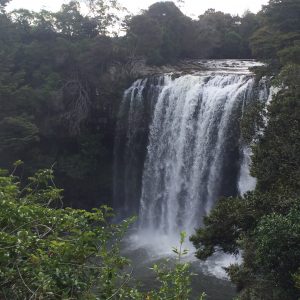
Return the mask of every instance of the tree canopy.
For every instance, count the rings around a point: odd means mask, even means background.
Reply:
[[[113,176],[112,172],[114,133],[118,109],[124,89],[140,74],[136,64],[144,61],[151,65],[173,64],[182,59],[254,58],[263,60],[269,64],[256,70],[258,79],[264,76],[272,77],[279,90],[267,110],[268,127],[261,120],[261,113],[264,108],[257,100],[250,114],[245,111],[242,132],[251,134],[245,140],[251,141],[255,133],[253,128],[261,128],[264,133],[253,145],[253,159],[252,174],[257,177],[257,189],[244,197],[222,199],[205,221],[205,227],[198,230],[192,238],[199,258],[205,258],[220,248],[229,253],[237,253],[241,248],[245,262],[238,266],[231,266],[227,271],[241,292],[241,299],[296,299],[299,295],[300,278],[299,253],[299,201],[300,163],[299,159],[300,113],[299,107],[300,11],[300,0],[270,0],[257,15],[247,11],[243,16],[236,16],[209,9],[195,20],[183,14],[173,2],[157,2],[137,15],[127,16],[123,23],[124,35],[119,36],[114,33],[115,24],[121,21],[119,12],[123,8],[114,0],[86,0],[90,12],[83,14],[78,0],[65,3],[58,12],[43,11],[35,12],[21,9],[10,12],[6,11],[7,0],[0,0],[0,167],[9,168],[14,161],[21,159],[25,162],[24,167],[17,170],[17,174],[31,178],[38,169],[53,166],[59,186],[64,188],[65,203],[77,207],[92,208],[96,203],[111,204]],[[31,209],[40,216],[46,212],[34,202],[29,209],[14,200],[5,204],[4,208],[13,211],[16,224],[33,218]],[[98,218],[102,212],[90,213],[69,211],[49,212],[51,220],[61,214],[76,228],[85,227],[91,218]],[[9,177],[1,176],[6,193],[13,197],[32,200],[30,193],[23,198],[15,189],[25,187],[26,183],[17,184]],[[37,237],[46,233],[48,228],[41,226],[33,233],[20,232],[20,240],[29,247]],[[17,245],[21,260],[23,251],[15,234],[5,239],[8,247]],[[27,263],[34,265],[40,257],[34,253],[35,257],[29,257],[18,267],[25,268]],[[23,283],[15,267],[9,277]],[[63,244],[46,245],[65,252]],[[68,245],[68,255],[72,257],[75,244]],[[21,206],[24,213],[21,217],[16,213]],[[101,234],[94,228],[89,228],[92,234]],[[3,209],[3,218],[10,219]],[[51,258],[44,253],[46,262]],[[23,292],[29,292],[26,287],[22,286]],[[95,243],[89,237],[87,243]],[[82,279],[75,288],[81,287]],[[65,238],[60,231],[60,238]],[[66,272],[73,272],[71,267]],[[158,269],[158,274],[164,277]]]
[[[256,15],[248,13],[242,19],[210,9],[196,20],[186,17],[173,2],[159,2],[152,5],[140,14],[135,16],[128,16],[124,24],[125,36],[115,36],[111,32],[120,17],[119,10],[123,9],[116,1],[85,1],[89,9],[85,15],[82,11],[79,1],[71,1],[64,4],[58,12],[43,11],[35,12],[21,9],[10,12],[5,11],[6,0],[1,2],[0,27],[0,101],[1,105],[0,122],[2,124],[0,150],[0,165],[6,168],[17,159],[23,159],[25,163],[25,174],[30,175],[39,168],[48,167],[54,163],[58,182],[64,187],[66,201],[72,201],[74,205],[81,205],[81,189],[88,190],[88,199],[84,205],[89,207],[101,198],[104,203],[111,203],[112,191],[112,161],[113,135],[118,107],[124,90],[138,75],[134,63],[145,60],[149,64],[163,64],[176,63],[179,59],[192,58],[208,58],[251,57],[248,38],[258,25]],[[287,59],[288,54],[281,52],[283,59]]]

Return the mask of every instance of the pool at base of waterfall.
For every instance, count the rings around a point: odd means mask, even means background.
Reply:
[[[219,253],[204,262],[195,258],[194,251],[189,243],[185,243],[184,248],[189,248],[189,254],[182,260],[190,264],[190,270],[193,274],[192,279],[192,289],[191,300],[198,300],[200,295],[204,292],[207,295],[206,300],[232,300],[236,295],[236,291],[235,287],[229,280],[223,267],[228,267],[231,263],[240,263],[240,258]],[[139,239],[139,234],[131,234],[126,240],[123,245],[122,254],[131,260],[132,276],[135,282],[140,284],[142,291],[148,291],[159,286],[152,268],[154,264],[166,263],[173,267],[176,257],[169,246],[170,240],[161,236],[153,239],[148,239],[148,243],[145,243],[146,238]],[[178,246],[178,241],[172,245]]]
[[[130,271],[135,282],[140,283],[142,290],[146,291],[159,287],[152,268],[154,264],[166,263],[172,267],[176,260],[176,256],[172,250],[173,246],[179,248],[179,235],[167,235],[157,232],[153,232],[136,229],[132,229],[125,238],[122,247],[122,255],[130,259],[131,263]],[[198,300],[203,291],[207,295],[206,300],[232,300],[236,295],[236,291],[235,287],[229,280],[224,268],[232,264],[237,264],[241,263],[241,256],[227,255],[220,251],[204,262],[194,257],[195,249],[187,237],[182,249],[188,249],[188,254],[183,257],[183,261],[190,264],[190,270],[193,274],[192,279],[192,291],[191,300]]]

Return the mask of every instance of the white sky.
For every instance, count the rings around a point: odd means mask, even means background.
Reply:
[[[268,0],[185,0],[185,4],[180,8],[184,13],[192,17],[196,17],[201,14],[205,12],[208,8],[213,8],[220,11],[236,15],[237,14],[241,15],[247,10],[257,13],[261,8],[261,6],[268,3]],[[67,0],[12,0],[8,7],[10,9],[20,8],[24,8],[32,10],[39,10],[42,8],[55,11],[59,9],[62,3],[70,2]],[[157,1],[155,0],[119,0],[119,2],[131,12],[136,13],[140,11],[141,9],[145,9]]]

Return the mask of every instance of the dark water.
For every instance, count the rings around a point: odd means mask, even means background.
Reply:
[[[222,279],[216,277],[209,273],[207,267],[202,265],[197,259],[190,262],[191,266],[191,272],[193,273],[192,280],[192,291],[193,289],[191,300],[198,300],[200,295],[205,291],[207,300],[232,300],[236,295],[235,287],[230,281],[224,278]],[[131,259],[132,265],[132,275],[135,281],[140,284],[142,290],[147,291],[158,287],[158,283],[155,278],[155,275],[151,268],[154,264],[165,262],[167,258],[152,257],[146,249],[137,249],[135,250],[124,250],[123,255]],[[174,264],[174,259],[170,256],[168,259],[168,264]]]

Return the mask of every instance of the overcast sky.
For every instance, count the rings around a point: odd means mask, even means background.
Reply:
[[[195,17],[205,12],[208,8],[212,8],[228,13],[241,15],[247,10],[254,12],[258,12],[261,8],[261,6],[268,3],[268,0],[185,0],[185,4],[181,8],[184,13],[190,16]],[[39,10],[42,8],[55,11],[59,9],[62,3],[70,2],[67,0],[12,0],[11,4],[9,5],[9,9],[20,8],[25,8],[33,10]],[[154,0],[119,0],[123,6],[125,6],[130,12],[135,13],[139,12],[142,8],[143,10],[153,3],[158,2]]]

